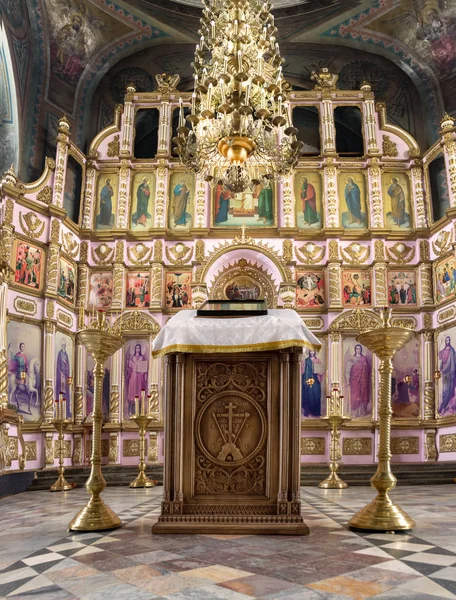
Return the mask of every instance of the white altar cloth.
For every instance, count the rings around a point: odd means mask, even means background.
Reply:
[[[273,350],[291,347],[303,347],[315,350],[320,349],[321,345],[313,333],[309,331],[297,313],[290,309],[269,309],[268,315],[252,317],[222,318],[213,317],[209,318],[196,316],[197,310],[182,310],[167,322],[154,341],[152,351],[154,358],[171,352],[195,353],[228,353]]]

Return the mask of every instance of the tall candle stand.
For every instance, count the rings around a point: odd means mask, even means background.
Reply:
[[[59,475],[56,481],[50,488],[51,492],[74,490],[75,485],[67,481],[64,476],[64,432],[70,424],[70,421],[66,419],[66,402],[63,398],[61,393],[59,397],[55,402],[54,416],[52,423],[57,431],[58,433],[58,445],[59,467]]]
[[[139,429],[139,447],[140,459],[138,467],[139,467],[139,473],[135,479],[129,484],[130,488],[155,487],[155,482],[149,479],[145,473],[146,464],[145,457],[145,437],[147,427],[152,420],[152,416],[150,414],[150,396],[145,397],[145,390],[142,390],[141,397],[135,396],[135,413],[131,418],[137,425]]]
[[[123,346],[123,339],[121,333],[107,325],[105,312],[99,311],[96,317],[89,326],[78,331],[78,339],[93,357],[95,362],[94,373],[94,396],[91,468],[91,472],[85,486],[91,496],[86,506],[77,513],[68,526],[69,530],[84,531],[97,531],[117,528],[121,526],[121,520],[103,501],[100,496],[107,484],[102,474],[101,463],[102,397],[102,386],[104,374],[104,364],[107,359]],[[83,326],[82,319],[80,319],[80,326]]]
[[[392,531],[407,530],[413,528],[415,524],[411,517],[390,499],[389,493],[395,486],[397,481],[391,470],[391,450],[390,446],[392,411],[391,398],[392,357],[415,335],[413,331],[404,328],[391,325],[391,310],[386,308],[381,310],[382,326],[373,330],[367,331],[357,336],[357,341],[364,345],[377,355],[380,360],[380,387],[378,468],[371,480],[371,486],[378,492],[376,498],[370,503],[357,512],[355,516],[349,521],[348,525],[353,528],[367,530]]]
[[[325,489],[345,489],[349,485],[341,479],[337,473],[339,466],[338,462],[342,457],[340,446],[340,430],[343,423],[349,420],[349,417],[343,416],[343,403],[344,397],[340,395],[339,389],[334,387],[327,399],[327,416],[322,419],[328,423],[330,430],[330,459],[329,468],[330,472],[329,476],[319,483],[318,487]]]

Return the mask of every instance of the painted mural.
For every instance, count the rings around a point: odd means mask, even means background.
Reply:
[[[59,282],[57,292],[60,298],[70,305],[74,305],[75,296],[76,274],[75,266],[64,258],[60,256],[59,261]]]
[[[40,420],[42,408],[42,367],[43,363],[42,330],[41,326],[10,320],[7,325],[7,334],[8,346],[7,350],[8,366],[8,393],[9,403],[15,407],[19,414],[23,416],[25,422],[35,422]]]
[[[307,173],[297,172],[294,177],[294,187],[296,203],[296,221],[299,229],[320,229],[323,223],[322,200],[322,182],[320,174],[311,172]]]
[[[456,258],[453,256],[449,256],[436,263],[435,268],[435,297],[437,303],[441,303],[451,298],[455,298],[456,288]]]
[[[385,227],[392,229],[406,230],[412,227],[411,209],[409,185],[409,180],[407,174],[403,173],[383,173],[382,180],[383,203],[385,222]]]
[[[0,156],[0,175],[13,165],[18,169],[19,147],[19,133],[13,70],[5,30],[0,22],[0,121],[1,133]]]
[[[93,372],[95,365],[93,357],[89,354],[87,354],[86,367],[86,375],[85,379],[86,385],[85,391],[86,393],[86,399],[85,418],[90,420],[92,417],[93,409],[94,387],[94,376]],[[110,386],[111,362],[111,357],[109,357],[105,363],[104,368],[104,375],[102,387],[102,413],[104,422],[108,420],[109,416]]]
[[[390,305],[395,307],[404,306],[408,306],[412,307],[417,305],[417,295],[416,274],[416,270],[388,270],[387,276],[388,286],[388,301]]]
[[[41,248],[30,243],[18,239],[15,241],[13,253],[14,259],[14,265],[13,267],[15,271],[14,278],[15,283],[30,290],[41,291],[43,284],[44,260],[44,250]]]
[[[111,307],[113,290],[113,277],[111,272],[92,272],[90,278],[89,305],[90,308],[101,309],[107,309]]]
[[[113,173],[100,173],[98,177],[97,186],[97,205],[95,215],[95,229],[100,230],[107,229],[111,229],[115,227],[116,204],[118,191],[118,175]]]
[[[165,287],[165,303],[167,309],[172,309],[190,308],[192,301],[191,287],[192,275],[192,271],[181,271],[179,272],[171,271],[166,272]]]
[[[144,339],[131,339],[124,345],[124,411],[123,416],[124,420],[129,419],[135,412],[135,397],[140,395],[143,389],[147,396],[149,388],[148,382],[149,378],[149,358],[150,354],[148,341]]]
[[[326,374],[327,369],[326,360],[326,345],[322,342],[322,347],[319,351],[305,350],[302,365],[302,403],[301,401],[302,415],[305,418],[317,418],[326,414],[326,389],[327,385]]]
[[[439,333],[437,340],[437,361],[436,366],[441,376],[438,382],[438,396],[437,411],[440,416],[456,415],[456,327],[452,327]]]
[[[134,175],[132,185],[131,215],[130,220],[130,228],[133,230],[142,230],[147,229],[153,226],[154,199],[155,193],[155,174],[141,172]]]
[[[368,214],[366,202],[366,195],[365,178],[363,173],[347,172],[339,174],[338,185],[339,206],[340,216],[340,226],[346,229],[364,229],[368,227]]]
[[[214,227],[241,227],[243,224],[247,227],[268,227],[275,225],[275,189],[273,183],[264,188],[261,184],[255,186],[252,190],[248,189],[241,193],[234,194],[225,189],[221,185],[217,185],[213,191],[213,223]]]
[[[254,280],[247,276],[238,276],[227,284],[224,291],[225,296],[228,300],[241,299],[250,299],[254,300],[260,298],[262,295],[262,289]]]
[[[73,388],[68,378],[74,376],[74,346],[72,338],[68,335],[58,330],[57,330],[54,337],[55,359],[55,376],[54,387],[55,399],[59,398],[62,393],[62,398],[66,399],[66,418],[71,418],[72,412]]]
[[[169,217],[168,221],[170,230],[178,231],[181,230],[186,230],[192,227],[194,215],[195,193],[195,178],[193,173],[176,172],[171,174],[169,182]]]
[[[372,411],[372,354],[367,348],[356,341],[356,336],[343,337],[342,352],[343,350],[343,389],[345,412],[353,419],[363,419],[370,418]]]
[[[420,374],[419,370],[420,360],[420,344],[418,339],[414,338],[405,344],[403,348],[396,353],[393,360],[392,388],[391,386],[393,418],[418,418],[420,410]]]
[[[371,274],[369,270],[358,270],[351,269],[342,271],[342,288],[343,306],[370,306],[372,301]]]
[[[126,308],[148,308],[150,305],[150,272],[139,272],[135,271],[127,274],[126,299]]]
[[[325,306],[325,279],[324,272],[317,270],[296,270],[296,280],[297,284],[296,291],[296,306],[297,310],[304,310],[317,308],[321,308]]]

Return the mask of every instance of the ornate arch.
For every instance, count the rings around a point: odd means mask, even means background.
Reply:
[[[124,312],[116,321],[114,325],[114,330],[124,333],[139,333],[152,335],[154,337],[158,334],[161,328],[155,319],[146,313],[135,310],[128,312]]]
[[[369,330],[379,328],[382,323],[381,319],[377,312],[371,309],[359,309],[345,311],[340,315],[331,323],[330,328],[331,331],[337,331],[346,330],[363,332]]]
[[[212,265],[223,255],[233,250],[254,250],[264,255],[275,265],[279,272],[283,282],[294,283],[293,274],[283,257],[271,246],[261,240],[255,240],[248,236],[243,235],[235,237],[232,241],[226,241],[217,245],[205,258],[201,265],[196,269],[195,278],[196,283],[204,283],[207,275]]]
[[[214,299],[230,299],[228,290],[230,286],[246,284],[253,293],[254,294],[251,299],[262,298],[267,300],[269,309],[277,306],[278,294],[277,287],[270,273],[263,266],[245,259],[241,259],[233,263],[229,263],[220,270],[216,274],[209,286],[209,296]],[[257,295],[253,292],[257,291]]]

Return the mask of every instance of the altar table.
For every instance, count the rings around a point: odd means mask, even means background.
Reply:
[[[241,318],[202,318],[196,316],[196,311],[182,311],[170,320],[154,341],[153,356],[165,355],[165,442],[164,493],[159,521],[151,528],[154,533],[200,533],[306,535],[309,531],[301,516],[300,487],[301,362],[303,348],[320,349],[320,342],[305,326],[294,310],[268,310],[268,316]]]

